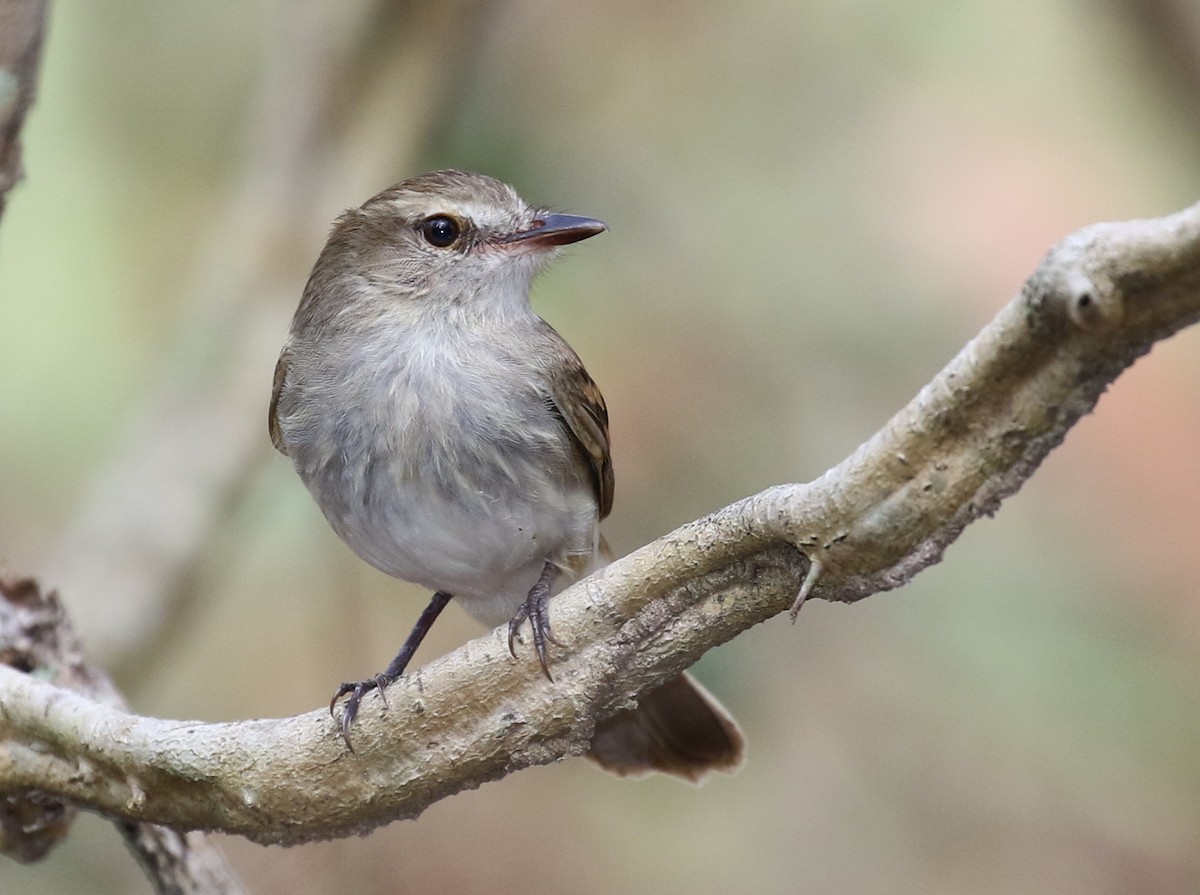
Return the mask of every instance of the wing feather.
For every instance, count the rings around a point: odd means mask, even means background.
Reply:
[[[289,364],[289,349],[285,346],[280,355],[274,373],[272,394],[268,414],[268,427],[271,440],[276,449],[286,456],[288,452],[283,440],[278,418],[278,407],[286,378]]]
[[[562,352],[556,363],[557,369],[549,379],[551,390],[549,401],[589,463],[601,520],[611,512],[615,484],[610,451],[608,412],[602,393],[568,344],[555,334]]]

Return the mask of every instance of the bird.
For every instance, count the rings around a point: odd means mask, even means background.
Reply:
[[[531,308],[532,280],[560,248],[606,231],[602,221],[529,205],[512,187],[484,174],[442,169],[400,182],[339,216],[309,276],[275,370],[269,417],[270,439],[296,470],[335,532],[361,559],[389,575],[430,589],[433,596],[387,670],[365,680],[340,684],[330,703],[331,714],[343,699],[340,733],[351,750],[351,729],[365,695],[399,679],[437,617],[452,600],[485,626],[507,625],[509,648],[515,658],[518,631],[528,621],[540,669],[551,679],[546,643],[557,643],[549,618],[551,598],[568,584],[603,566],[611,558],[599,525],[612,509],[614,486],[607,407],[600,390],[571,346]],[[744,760],[744,736],[730,713],[686,672],[596,725],[588,755],[604,768],[627,777],[658,771],[698,783],[714,770],[735,771]]]

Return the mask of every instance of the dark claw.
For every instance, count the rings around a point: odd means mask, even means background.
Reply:
[[[374,676],[374,681],[385,710],[391,710],[387,700],[385,690],[390,682],[385,674],[381,673]]]
[[[342,735],[349,751],[354,752],[350,736],[350,729],[358,713],[361,702],[364,696],[372,690],[378,690],[386,708],[386,699],[383,695],[387,681],[382,674],[372,679],[356,682],[341,683],[330,702],[330,714],[336,719],[334,712],[335,705],[341,697],[349,694],[343,709],[341,728]]]
[[[514,659],[517,658],[515,646],[515,641],[520,627],[528,617],[528,608],[526,604],[522,604],[509,622],[508,627],[508,644],[510,652]]]

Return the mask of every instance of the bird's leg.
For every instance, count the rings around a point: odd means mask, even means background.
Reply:
[[[451,599],[453,595],[438,590],[420,616],[400,650],[384,672],[366,680],[340,684],[330,702],[331,716],[338,700],[343,696],[349,694],[343,710],[342,723],[342,734],[348,748],[353,751],[350,736],[350,728],[357,714],[363,697],[372,690],[378,690],[386,709],[387,703],[384,693],[385,688],[401,676],[418,647],[433,625],[436,619]]]
[[[548,618],[548,606],[552,586],[559,572],[557,567],[547,561],[538,580],[528,594],[524,603],[520,606],[508,625],[508,636],[510,652],[516,658],[515,639],[520,626],[528,619],[530,623],[536,652],[543,672],[549,680],[553,680],[548,668],[545,645],[547,640],[557,645],[564,645],[553,635]]]

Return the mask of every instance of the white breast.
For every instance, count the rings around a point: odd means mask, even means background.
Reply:
[[[589,472],[565,426],[547,402],[537,377],[466,343],[444,344],[406,344],[406,351],[355,366],[373,373],[360,381],[329,381],[336,388],[309,388],[306,403],[328,401],[326,412],[306,414],[309,424],[303,438],[289,439],[289,454],[335,531],[366,561],[393,576],[454,595],[471,615],[492,626],[509,619],[537,580],[546,562],[566,567],[576,557],[595,557],[598,549],[598,509]]]

